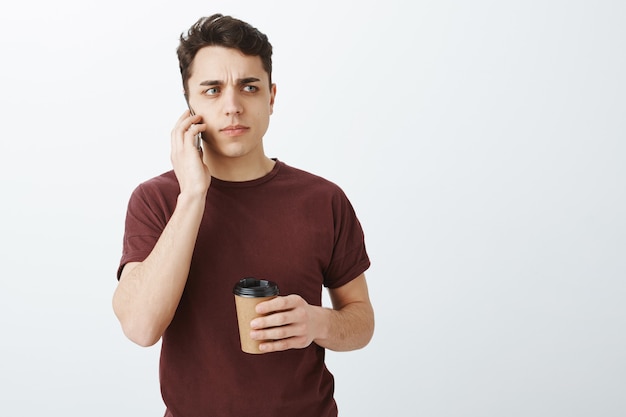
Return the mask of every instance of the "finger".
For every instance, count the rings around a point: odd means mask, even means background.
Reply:
[[[306,326],[302,324],[294,324],[292,325],[275,327],[258,330],[251,330],[250,335],[253,340],[265,341],[270,340],[274,341],[296,337],[307,337]]]
[[[207,125],[201,123],[197,124],[189,123],[189,117],[187,120],[183,121],[181,125],[177,126],[172,134],[172,150],[175,152],[190,147],[196,148],[196,136],[207,129]]]
[[[301,337],[293,337],[291,338],[273,341],[264,342],[259,345],[259,350],[264,353],[283,351],[290,349],[299,349],[306,348],[308,345],[305,338]]]
[[[204,124],[194,124],[185,132],[184,145],[187,146],[193,146],[196,150],[201,149],[198,142],[203,140],[201,136],[202,132],[206,131],[207,126]]]
[[[260,303],[255,307],[255,311],[259,314],[263,315],[278,311],[282,311],[290,309],[295,307],[297,300],[296,296],[292,295],[287,296],[280,296],[264,302]]]
[[[190,117],[190,111],[186,109],[176,122],[171,132],[171,144],[172,150],[175,150],[177,146],[182,141],[184,133],[183,125],[184,121]]]
[[[178,137],[180,138],[189,129],[191,125],[201,122],[202,118],[198,115],[191,115],[189,111],[190,110],[186,110],[177,121],[172,131],[172,138]]]
[[[256,318],[251,321],[250,325],[252,329],[266,329],[274,327],[283,326],[290,324],[295,322],[295,315],[290,312],[282,312],[276,313],[261,317]]]
[[[191,123],[196,123],[201,120],[201,116],[196,114],[191,114],[190,110],[185,110],[182,115],[181,115],[177,121],[176,126],[181,125],[185,125],[186,123],[190,124]]]
[[[191,124],[187,129],[185,132],[186,135],[189,135],[194,136],[200,133],[205,131],[208,125],[204,124],[200,123],[201,124]]]
[[[250,336],[253,340],[266,341],[270,340],[275,341],[292,337],[297,335],[289,327],[291,326],[285,326],[281,327],[259,330],[253,330],[250,332]]]
[[[184,132],[188,127],[185,122],[191,117],[190,114],[189,110],[186,110],[179,118],[176,122],[172,130],[171,134],[172,138]]]

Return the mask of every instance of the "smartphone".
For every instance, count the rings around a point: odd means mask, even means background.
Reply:
[[[202,151],[202,138],[201,133],[197,133],[199,134],[196,134],[194,144],[198,150],[198,151]],[[193,110],[189,105],[190,114],[193,116],[195,116],[195,112]]]

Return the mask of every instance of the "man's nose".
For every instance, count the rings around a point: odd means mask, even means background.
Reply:
[[[236,89],[228,89],[223,93],[224,103],[224,111],[226,115],[242,114],[243,108],[241,100]]]

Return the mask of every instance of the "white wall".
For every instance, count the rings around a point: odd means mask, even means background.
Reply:
[[[2,411],[17,416],[58,415],[76,416],[163,415],[157,374],[158,346],[143,350],[124,338],[110,307],[128,197],[136,184],[169,168],[169,131],[184,108],[175,53],[178,35],[201,16],[220,11],[247,20],[268,34],[273,44],[277,103],[265,144],[269,155],[339,182],[351,199],[364,226],[373,266],[367,274],[378,318],[375,338],[364,351],[328,355],[328,361],[337,378],[337,399],[343,416],[623,416],[626,412],[626,282],[626,117],[626,3],[619,1],[318,1],[305,5],[288,1],[86,2],[61,0],[20,2],[0,6],[1,175],[0,386]]]

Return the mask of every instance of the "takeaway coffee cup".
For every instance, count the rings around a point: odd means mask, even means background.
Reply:
[[[259,317],[255,310],[256,305],[264,301],[274,298],[280,293],[276,283],[269,281],[249,277],[240,280],[234,287],[233,290],[235,300],[240,338],[242,351],[253,354],[261,353],[259,348],[260,341],[250,339],[251,328],[250,323],[254,318]]]

